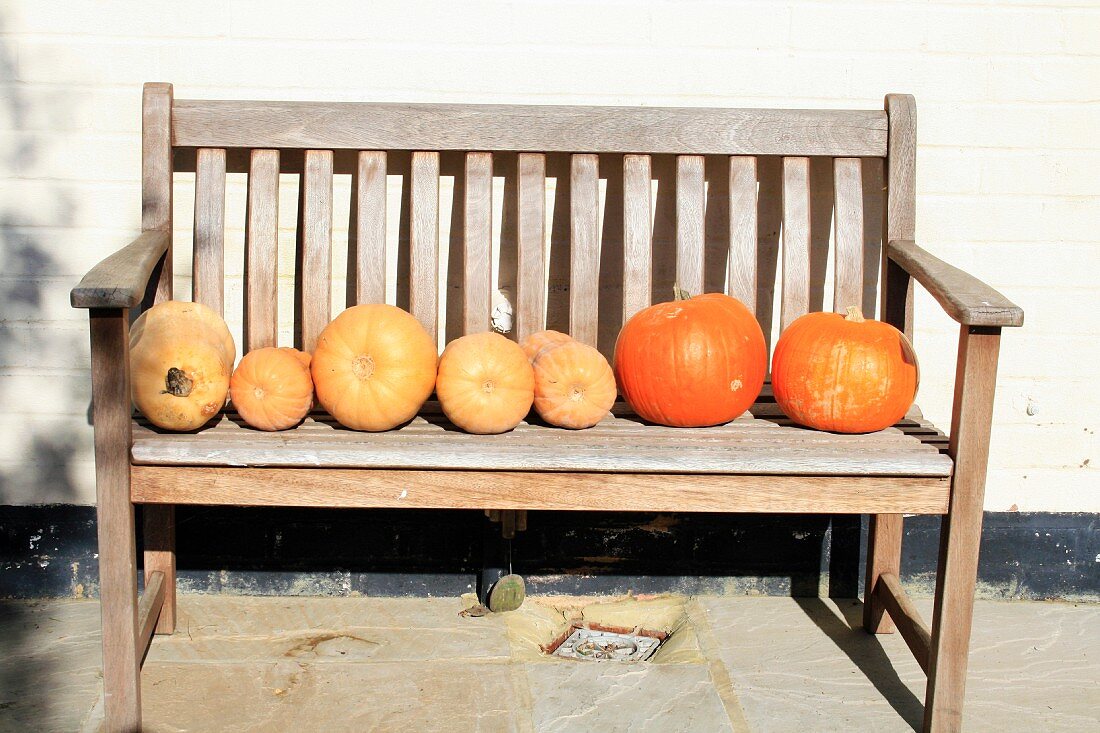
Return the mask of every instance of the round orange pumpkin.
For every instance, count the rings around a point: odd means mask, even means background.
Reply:
[[[534,361],[539,352],[546,348],[560,345],[572,341],[572,338],[568,334],[553,330],[545,330],[530,334],[522,341],[521,346],[530,361]]]
[[[297,425],[308,414],[313,402],[313,386],[309,370],[296,349],[267,347],[251,351],[244,356],[234,371],[230,383],[230,400],[247,424],[260,430],[271,431],[283,430]]]
[[[506,432],[516,427],[530,411],[534,397],[534,375],[532,366],[519,345],[499,334],[487,332],[464,336],[451,342],[441,355],[436,386],[436,394],[448,419],[461,429],[475,434],[492,434]]]
[[[387,304],[363,304],[345,310],[321,332],[312,356],[311,371],[317,400],[338,422],[352,429],[372,431],[388,430],[412,419],[431,393],[435,382],[437,356],[435,344],[421,324],[407,312]]]
[[[165,301],[144,312],[135,322],[130,334],[131,398],[138,410],[157,427],[177,431],[196,430],[219,413],[226,403],[235,350],[232,338],[225,323],[217,313],[202,304],[177,301]]]
[[[589,428],[601,421],[614,404],[617,392],[613,371],[607,361],[599,351],[585,344],[571,341],[542,349],[533,363],[535,380],[534,408],[541,418],[551,425],[573,429]]]
[[[847,316],[831,313],[811,313],[798,318],[783,332],[774,351],[772,378],[776,401],[787,416],[805,426],[839,433],[862,433],[880,430],[894,424],[904,416],[914,401],[919,381],[919,370],[912,346],[905,335],[889,324],[864,318],[857,307],[849,307]]]
[[[615,352],[615,372],[621,393],[637,414],[654,423],[679,427],[696,427],[720,424],[736,419],[752,405],[762,388],[767,366],[767,349],[761,329],[754,315],[738,300],[718,292],[689,298],[678,292],[676,301],[655,305],[638,312],[625,325],[619,335]]]

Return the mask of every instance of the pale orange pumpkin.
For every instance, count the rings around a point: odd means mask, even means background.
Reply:
[[[136,408],[156,426],[169,430],[186,431],[199,428],[220,412],[226,402],[235,351],[234,343],[225,323],[217,313],[201,304],[167,300],[151,308],[136,320],[130,334],[131,397]]]
[[[613,405],[617,395],[614,373],[607,361],[599,351],[585,344],[571,341],[542,349],[533,363],[535,382],[534,409],[544,421],[554,426],[576,429],[592,427],[605,417]]]
[[[849,307],[847,316],[831,313],[811,313],[798,318],[781,335],[773,355],[772,380],[776,401],[787,416],[804,426],[841,433],[862,433],[880,430],[899,422],[913,403],[919,383],[919,370],[914,350],[905,335],[889,324],[864,318],[857,307]]]
[[[456,426],[470,433],[489,434],[506,432],[516,427],[530,411],[534,397],[534,375],[532,366],[519,345],[499,334],[487,332],[464,336],[451,342],[441,355],[436,384],[436,393],[445,414]]]
[[[534,361],[539,352],[546,348],[563,344],[573,340],[569,335],[555,330],[545,330],[530,334],[521,342],[521,346],[530,361]]]
[[[365,304],[346,309],[321,332],[312,356],[311,369],[317,401],[343,426],[358,430],[381,431],[391,429],[413,418],[431,393],[435,382],[437,355],[435,344],[421,324],[406,311],[387,304]]]
[[[230,383],[230,395],[232,403],[247,424],[260,430],[271,431],[283,430],[297,425],[308,414],[313,402],[313,384],[309,370],[296,349],[268,347],[254,350],[244,356],[234,371]]]

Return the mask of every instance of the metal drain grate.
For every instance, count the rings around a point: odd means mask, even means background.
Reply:
[[[552,656],[590,661],[640,662],[649,659],[668,635],[661,632],[647,631],[639,628],[631,629],[574,624],[548,646],[543,649]]]

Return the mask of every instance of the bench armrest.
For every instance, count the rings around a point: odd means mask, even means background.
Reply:
[[[930,254],[911,240],[891,240],[888,245],[888,256],[926,289],[941,305],[949,316],[962,325],[996,327],[1014,327],[1023,325],[1024,312],[1000,293],[976,278]]]
[[[72,308],[130,308],[141,302],[151,276],[158,263],[168,250],[172,233],[167,229],[146,230],[129,244],[95,265],[71,292],[70,297]]]

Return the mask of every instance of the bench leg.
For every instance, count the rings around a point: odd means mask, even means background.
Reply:
[[[955,461],[954,473],[948,514],[943,518],[934,612],[931,631],[931,643],[924,723],[925,733],[945,733],[962,730],[962,715],[983,514],[984,493],[1000,333],[1000,329],[963,326],[961,330],[949,451]]]
[[[164,504],[147,504],[143,506],[144,575],[147,586],[152,572],[161,571],[164,575],[164,599],[155,630],[156,634],[174,634],[176,627],[176,566],[175,543],[175,506]]]
[[[143,650],[139,642],[135,522],[130,486],[130,411],[128,343],[128,322],[124,310],[94,310],[90,312],[93,399],[94,446],[96,470],[100,600],[101,604],[105,730],[109,733],[139,731],[141,726],[140,680],[140,656]]]
[[[499,527],[488,518],[482,526],[483,552],[482,565],[478,579],[477,593],[479,602],[488,608],[489,602],[489,593],[494,584],[509,572],[506,546]]]
[[[903,527],[903,515],[897,514],[870,515],[868,533],[866,571],[864,593],[863,624],[866,632],[876,634],[892,633],[895,628],[894,623],[885,612],[880,600],[875,598],[873,591],[881,573],[892,573],[900,578],[900,567]]]

